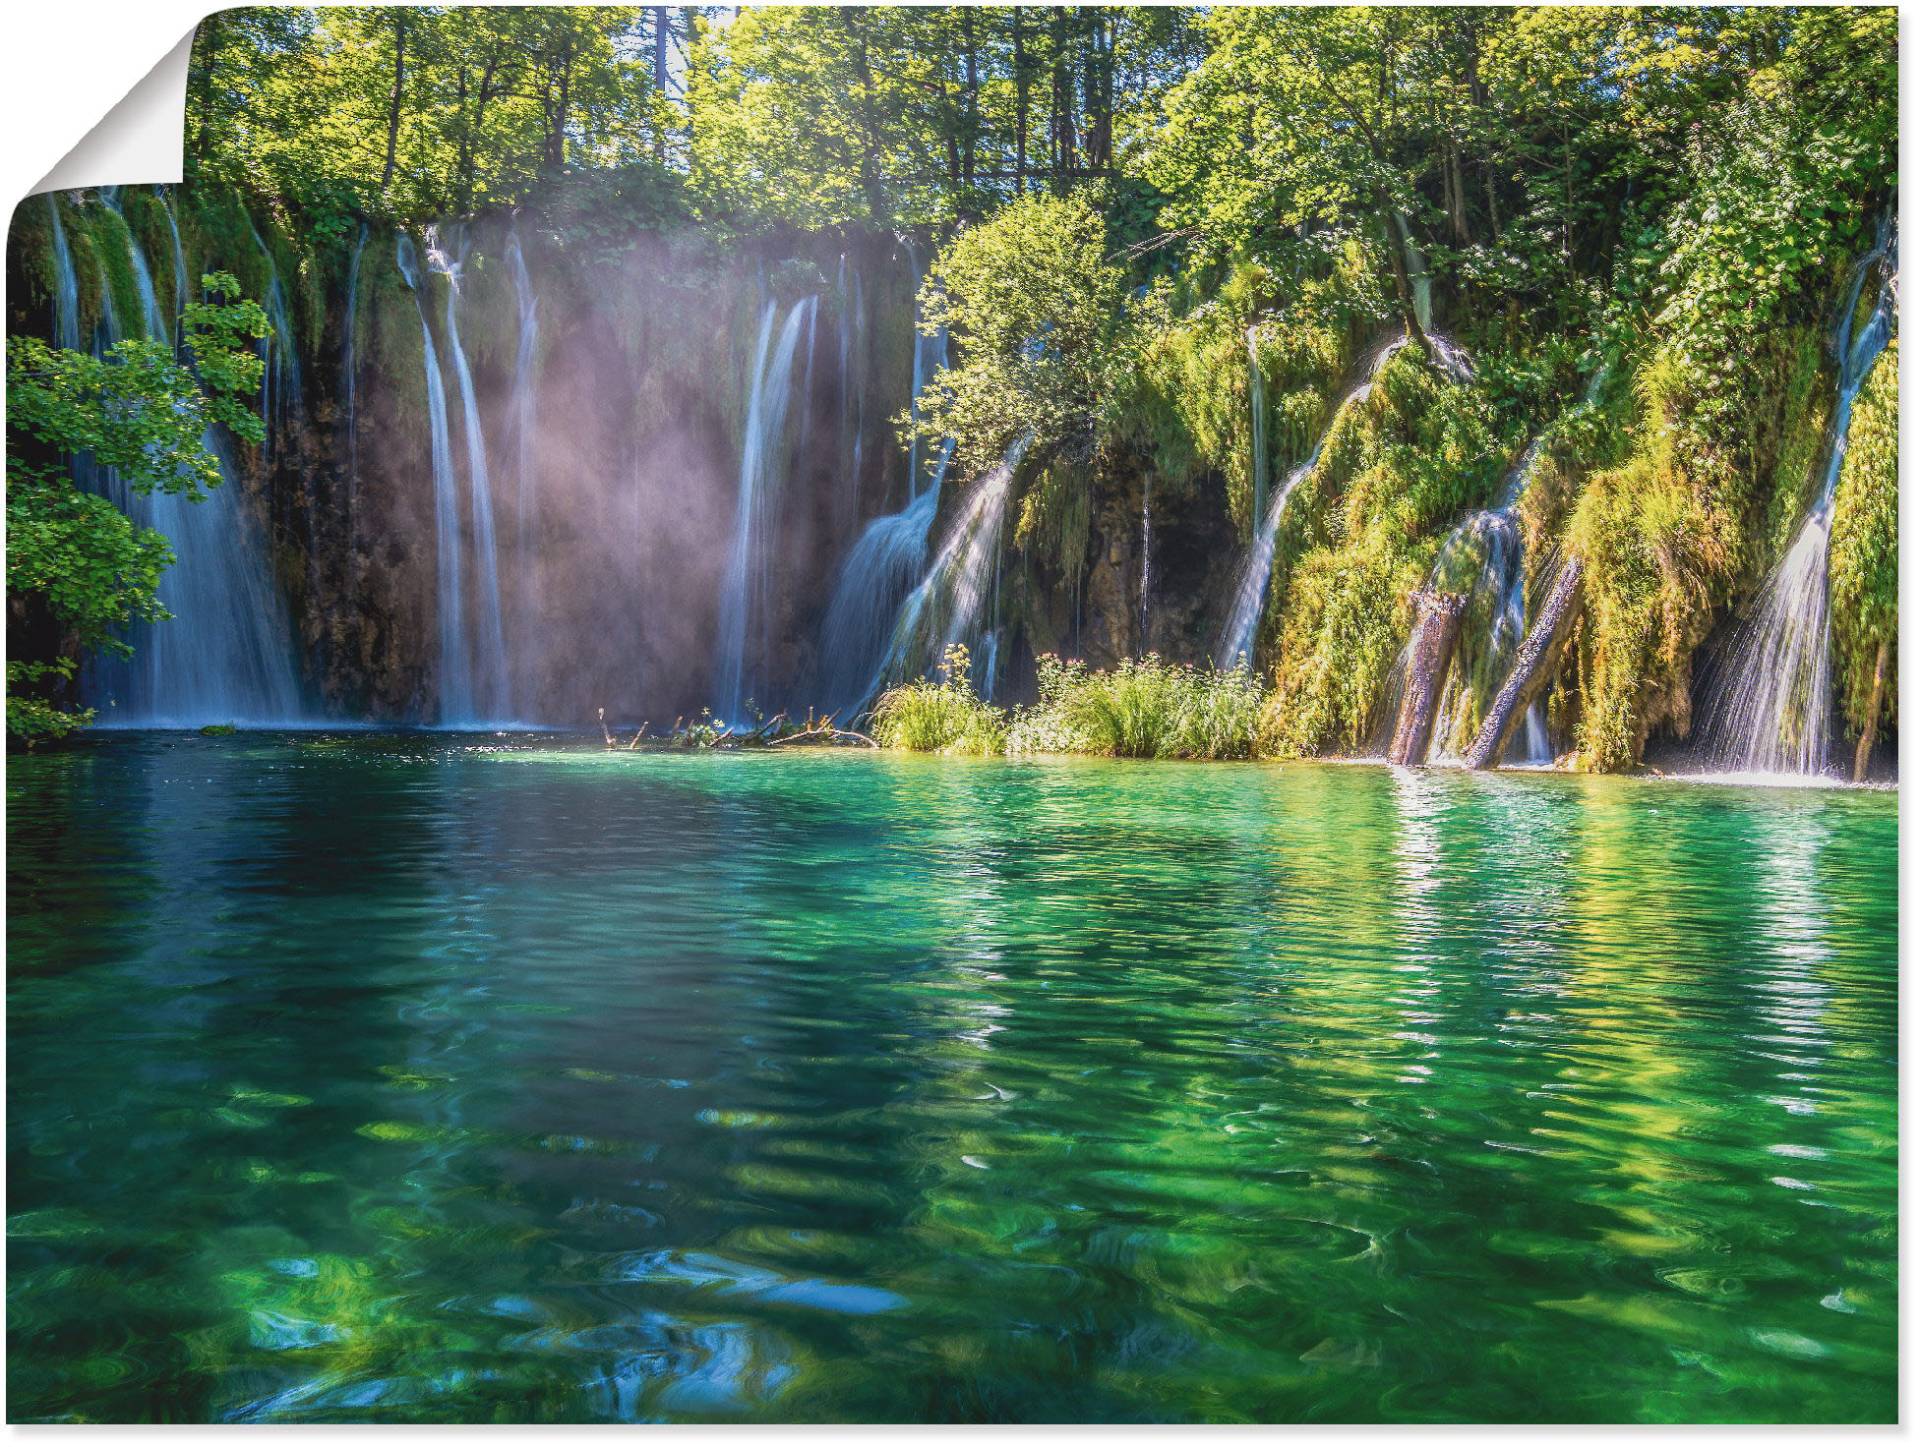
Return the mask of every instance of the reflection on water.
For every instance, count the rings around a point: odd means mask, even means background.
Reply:
[[[1895,1377],[1895,798],[1884,793],[1747,791],[1639,781],[1333,768],[613,754],[547,741],[357,736],[129,736],[8,768],[12,1418],[296,1420],[902,1419],[1891,1420]]]

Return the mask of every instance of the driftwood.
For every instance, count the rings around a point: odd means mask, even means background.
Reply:
[[[1465,759],[1469,768],[1482,769],[1496,766],[1517,724],[1552,675],[1557,656],[1581,604],[1583,569],[1578,557],[1564,562],[1539,616],[1517,652],[1512,670],[1495,698]]]
[[[1400,709],[1387,760],[1394,765],[1419,766],[1426,761],[1440,697],[1463,624],[1467,600],[1465,595],[1423,589],[1415,594],[1416,621],[1409,651]]]
[[[717,731],[714,725],[697,721],[688,725],[682,715],[676,717],[672,731],[658,741],[674,747],[711,749],[768,748],[807,744],[826,745],[853,744],[877,749],[878,743],[864,734],[835,726],[832,714],[816,717],[810,709],[804,726],[794,725],[784,711],[744,733],[731,725]],[[607,749],[638,751],[650,725],[645,722],[623,746],[606,723],[604,707],[597,711]]]
[[[1878,721],[1883,705],[1889,650],[1887,642],[1883,639],[1879,644],[1876,653],[1869,706],[1866,713],[1864,726],[1856,748],[1852,778],[1855,783],[1864,782],[1876,738]]]

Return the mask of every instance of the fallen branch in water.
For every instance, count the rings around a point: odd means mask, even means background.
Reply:
[[[794,725],[784,710],[748,731],[740,732],[732,724],[720,729],[713,723],[698,721],[688,725],[683,716],[676,716],[672,731],[658,741],[674,747],[708,749],[770,748],[809,744],[832,745],[856,745],[878,749],[878,743],[866,734],[836,726],[833,714],[816,716],[810,708],[805,725]],[[643,723],[623,747],[605,722],[605,709],[597,710],[607,748],[635,751],[647,736],[648,724]]]
[[[778,747],[810,743],[825,743],[838,744],[850,741],[872,748],[880,747],[876,741],[865,735],[852,730],[838,729],[832,726],[831,719],[826,719],[817,724],[769,741],[766,747]]]

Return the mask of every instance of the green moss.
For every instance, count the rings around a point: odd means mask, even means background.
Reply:
[[[143,304],[129,249],[131,234],[125,221],[106,205],[92,205],[83,210],[84,224],[82,237],[74,240],[76,254],[83,243],[91,254],[92,269],[106,298],[110,298],[112,312],[121,336],[134,337],[142,335]],[[108,309],[104,302],[99,309],[103,315]]]
[[[1275,689],[1263,724],[1269,748],[1283,756],[1361,752],[1376,731],[1387,682],[1411,628],[1411,595],[1427,577],[1442,538],[1460,516],[1491,501],[1505,463],[1483,397],[1441,374],[1416,348],[1405,348],[1382,367],[1368,396],[1343,407],[1327,438],[1318,467],[1298,486],[1283,522],[1269,595],[1282,600],[1274,618]]]
[[[1814,499],[1812,495],[1819,482],[1814,473],[1829,419],[1833,390],[1830,375],[1823,370],[1819,334],[1810,328],[1803,329],[1792,354],[1782,393],[1780,432],[1773,446],[1774,458],[1765,526],[1760,533],[1761,551],[1766,558],[1777,557],[1788,546],[1794,529]]]
[[[1055,457],[1038,471],[1023,494],[1013,536],[1017,545],[1053,566],[1071,591],[1077,594],[1086,573],[1091,526],[1093,478],[1089,466],[1070,458]]]
[[[1876,661],[1884,647],[1886,664],[1879,723],[1897,725],[1899,439],[1898,340],[1888,347],[1856,399],[1835,499],[1830,558],[1831,616],[1836,686],[1843,713],[1856,734],[1867,726]]]

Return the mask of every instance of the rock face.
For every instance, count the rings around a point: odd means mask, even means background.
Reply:
[[[267,444],[237,450],[238,477],[289,610],[303,691],[319,716],[407,723],[443,722],[442,569],[456,566],[465,655],[497,609],[506,717],[540,723],[692,717],[714,700],[722,599],[738,544],[742,452],[765,326],[799,316],[783,429],[767,450],[762,519],[748,550],[747,672],[760,710],[806,709],[819,679],[821,623],[840,568],[865,525],[909,500],[908,460],[901,429],[913,388],[918,253],[891,235],[792,236],[722,246],[697,232],[594,228],[578,217],[486,216],[448,225],[406,243],[418,291],[399,265],[399,236],[376,228],[303,252],[229,194],[174,195],[191,271],[232,270],[250,295],[279,284],[299,391],[275,400]],[[1147,651],[1203,663],[1240,548],[1216,485],[1147,498],[1149,468],[1106,458],[1070,556],[1033,557],[1006,527],[996,589],[1002,699],[1030,695],[1035,655],[1051,651],[1106,666]],[[33,225],[16,225],[9,257],[13,329],[52,335],[51,260]],[[81,263],[82,325],[90,329],[115,281],[90,262],[85,220],[98,204],[84,192],[63,201]],[[438,475],[423,323],[431,337],[444,406]],[[932,534],[938,537],[972,478],[948,476]],[[1039,461],[1014,481],[1016,509]]]

